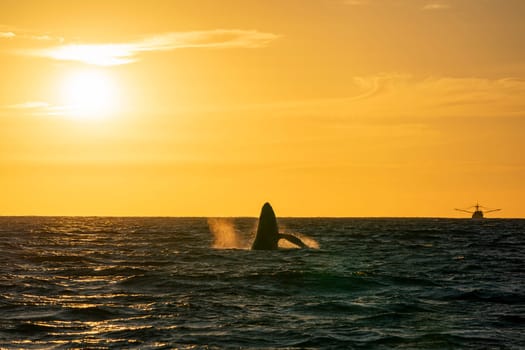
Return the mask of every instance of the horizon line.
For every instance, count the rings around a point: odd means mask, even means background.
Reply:
[[[191,215],[121,215],[45,215],[31,214],[9,215],[0,214],[0,218],[52,218],[56,217],[75,218],[175,218],[191,218],[196,219],[219,218],[240,218],[238,219],[247,218],[258,219],[258,215],[254,216],[241,215],[237,216]],[[472,220],[472,217],[457,217],[435,216],[289,216],[283,215],[285,216],[279,216],[278,219],[465,219]],[[525,217],[484,217],[483,220],[488,219],[525,219]]]

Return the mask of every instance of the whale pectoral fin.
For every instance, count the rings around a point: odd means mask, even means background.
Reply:
[[[308,248],[308,246],[300,239],[295,236],[288,234],[280,234],[278,235],[279,239],[285,239],[292,243],[293,244],[298,246],[299,247],[304,248]]]

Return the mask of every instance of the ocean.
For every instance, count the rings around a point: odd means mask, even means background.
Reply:
[[[469,219],[395,218],[278,218],[281,231],[299,236],[312,248],[299,250],[286,245],[275,251],[249,251],[257,222],[256,218],[123,218],[101,217],[0,217],[0,349],[7,349],[179,349],[521,349],[525,348],[525,220],[493,219],[474,221]]]

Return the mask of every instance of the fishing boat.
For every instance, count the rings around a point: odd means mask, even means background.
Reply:
[[[463,209],[455,208],[455,210],[472,214],[472,219],[484,219],[484,214],[487,213],[498,211],[502,210],[500,209],[493,209],[489,208],[479,205],[479,203],[474,204],[476,205]]]

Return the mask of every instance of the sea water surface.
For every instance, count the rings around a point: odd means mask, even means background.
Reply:
[[[0,217],[0,348],[103,349],[109,348],[172,349],[274,348],[307,349],[454,349],[525,349],[525,220],[415,219],[365,219],[283,218],[278,221],[283,231],[300,235],[312,249],[283,248],[276,251],[252,251],[248,249],[257,221],[252,218],[212,219],[196,218],[19,217]]]

